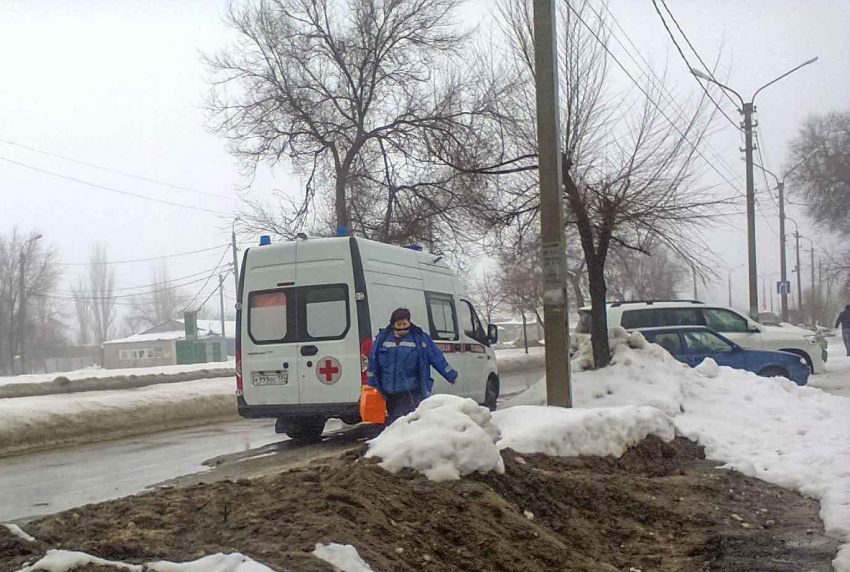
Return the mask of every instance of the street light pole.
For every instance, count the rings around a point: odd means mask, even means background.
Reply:
[[[25,282],[26,264],[26,257],[25,252],[30,249],[30,245],[41,238],[41,233],[33,236],[22,245],[19,257],[19,294],[20,298],[18,316],[18,331],[19,353],[21,364],[21,373],[26,375],[27,371],[25,354],[26,334],[26,286]]]
[[[557,13],[554,0],[534,0],[534,37],[538,148],[539,152],[539,169],[541,232],[541,248],[543,272],[545,358],[548,406],[572,407],[569,364],[569,339],[567,305],[565,246],[563,212],[561,154],[556,33]]]
[[[807,65],[814,63],[819,58],[815,57],[783,74],[756,90],[749,102],[745,102],[741,95],[729,87],[722,84],[709,75],[692,67],[690,72],[699,78],[717,85],[723,89],[737,96],[741,104],[739,111],[744,117],[746,172],[746,187],[749,278],[749,314],[752,319],[757,319],[758,313],[757,268],[755,222],[755,199],[754,192],[753,159],[752,115],[755,109],[754,104],[755,98],[762,90]]]
[[[240,220],[238,216],[233,220],[232,227],[232,246],[233,268],[234,281],[235,285],[234,295],[237,304],[240,302],[239,297],[239,282],[238,271],[239,273],[237,250],[237,245],[235,227],[236,222]]]

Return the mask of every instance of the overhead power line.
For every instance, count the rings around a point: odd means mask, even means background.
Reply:
[[[650,103],[659,113],[674,129],[682,138],[683,141],[687,142],[698,156],[734,190],[740,194],[742,193],[735,184],[731,182],[727,176],[720,172],[714,164],[708,160],[695,144],[691,142],[683,131],[676,125],[638,82],[595,32],[578,12],[573,7],[570,2],[566,2],[567,6],[576,16],[588,30],[595,39],[603,48],[637,88],[640,90]]]
[[[66,266],[82,266],[101,265],[124,264],[155,261],[191,255],[195,254],[208,252],[222,248],[230,244],[223,244],[214,247],[186,252],[147,258],[128,260],[109,261],[99,262],[58,262],[57,265]]]
[[[0,156],[0,160],[32,170],[70,181],[119,194],[176,207],[196,210],[218,215],[226,215],[231,214],[225,212],[198,206],[189,205],[156,198],[119,189],[68,176],[52,171]]]
[[[197,293],[193,297],[186,306],[179,314],[184,314],[192,305],[198,298],[203,291],[207,286],[212,278],[220,271],[220,268],[225,256],[229,253],[229,248],[225,248],[216,266],[216,267],[206,280]]]
[[[198,283],[206,279],[202,277],[199,279],[184,283],[170,286],[150,291],[138,293],[109,296],[80,296],[79,299],[90,300],[104,300],[117,299],[136,298],[171,290]],[[62,296],[47,294],[42,295],[34,294],[32,296],[37,296],[61,300],[68,300],[72,301],[76,299],[74,296]]]
[[[640,50],[620,23],[608,5],[603,3],[602,6],[620,31],[643,64],[639,64],[632,55],[628,48],[620,41],[613,29],[610,29],[611,37],[617,41],[631,61],[645,73],[652,83],[660,88],[662,94],[666,96],[667,102],[676,110],[679,117],[685,120],[687,115],[683,108],[677,103],[674,97],[663,81],[654,70],[648,60],[642,55]],[[731,177],[740,177],[709,143],[705,144],[711,154]],[[598,14],[591,5],[587,5],[597,18],[602,21],[601,9]],[[714,135],[720,128],[705,135],[708,137]]]
[[[236,200],[234,197],[198,190],[188,187],[174,184],[164,181],[130,173],[115,169],[110,168],[36,148],[6,139],[0,137],[0,142],[36,153],[60,159],[69,162],[85,166],[103,171],[151,183],[160,185],[174,189],[193,193],[201,195],[215,197],[230,200]]]
[[[685,63],[689,74],[692,67],[689,62],[672,31],[668,25],[666,20],[658,7],[657,0],[653,0],[653,5],[677,51]],[[740,126],[734,121],[728,115],[710,93],[707,87],[702,84],[699,80],[695,78],[697,82],[706,95],[713,104],[735,129],[741,131]],[[667,6],[665,0],[661,0],[665,8],[670,15],[680,32],[694,53],[705,69],[710,69],[705,64],[688,39]],[[721,90],[724,94],[726,90]]]
[[[198,282],[198,280],[184,284],[174,284],[185,280],[201,276],[205,276],[211,269],[206,269],[204,270],[193,274],[172,279],[162,282],[150,284],[124,287],[118,288],[114,288],[113,291],[123,291],[153,288],[159,287],[166,283],[170,286],[178,287],[182,285],[191,284]],[[57,290],[57,292],[62,292],[72,294],[74,293],[66,290]],[[135,295],[139,295],[146,294],[146,292],[134,294]],[[218,270],[218,267],[212,269],[213,270]]]
[[[661,0],[661,1],[670,17],[690,48],[710,77],[716,81],[716,80],[710,70],[693,45],[675,17],[666,2],[666,0]],[[733,105],[737,110],[737,102],[724,90],[721,90],[723,94]]]

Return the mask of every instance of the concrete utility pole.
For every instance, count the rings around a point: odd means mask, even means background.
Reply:
[[[746,191],[748,235],[749,289],[749,314],[752,319],[756,319],[758,315],[758,298],[757,283],[758,279],[756,261],[755,206],[753,167],[753,141],[752,132],[753,128],[752,115],[755,110],[754,103],[756,97],[764,89],[803,67],[815,62],[819,58],[815,57],[794,68],[771,81],[755,91],[749,102],[745,102],[743,98],[739,93],[717,81],[711,76],[695,68],[691,68],[691,73],[699,78],[717,85],[723,89],[737,96],[741,104],[739,111],[744,117],[745,150],[746,166]]]
[[[728,271],[728,276],[727,280],[728,284],[728,307],[731,308],[732,306],[732,282],[731,271],[732,270]]]
[[[21,374],[28,373],[25,356],[26,334],[26,285],[25,281],[26,263],[28,254],[26,252],[30,249],[30,245],[41,238],[42,234],[37,234],[29,239],[21,246],[21,250],[19,256],[19,296],[18,329],[19,352],[21,367]]]
[[[795,238],[796,264],[794,271],[797,276],[797,287],[798,311],[802,311],[803,307],[802,296],[801,264],[800,259],[800,236],[798,227],[796,221],[789,218],[795,225],[795,231],[793,235]]]
[[[698,296],[697,275],[695,267],[696,266],[692,266],[693,286],[693,298],[694,300],[698,300]]]
[[[746,177],[747,236],[749,277],[749,317],[756,321],[758,317],[757,268],[755,218],[755,197],[753,167],[753,135],[752,114],[754,109],[753,102],[743,104],[745,143]]]
[[[227,361],[227,348],[225,324],[224,294],[224,275],[220,273],[219,280],[220,304],[220,316],[221,338],[221,346],[222,354],[221,352],[222,361]]]
[[[781,291],[780,310],[782,322],[788,322],[789,318],[788,299],[788,294],[784,284],[787,280],[786,243],[785,224],[784,195],[784,180],[778,183],[777,187],[779,199],[779,214],[780,252],[780,280],[784,283]]]
[[[787,264],[785,219],[786,221],[784,190],[787,177],[814,155],[820,151],[820,149],[816,149],[802,158],[799,162],[786,171],[781,178],[762,165],[757,165],[760,169],[774,178],[778,194],[779,222],[780,250],[781,282],[787,282]],[[788,295],[785,289],[781,293],[781,308],[782,320],[788,322]],[[796,228],[797,223],[789,218],[794,223]]]
[[[561,153],[556,33],[557,13],[554,0],[534,0],[534,20],[535,64],[541,227],[541,246],[543,270],[545,359],[547,382],[547,401],[550,406],[572,407],[572,394],[570,384],[568,315],[562,188]]]

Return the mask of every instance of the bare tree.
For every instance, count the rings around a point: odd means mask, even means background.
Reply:
[[[51,248],[46,248],[36,239],[37,232],[24,239],[15,228],[8,237],[0,236],[0,370],[7,374],[14,373],[16,360],[25,346],[27,350],[38,348],[34,344],[35,340],[57,336],[46,336],[40,327],[46,322],[41,322],[34,309],[50,306],[60,275],[56,263],[57,252]],[[24,372],[29,371],[33,357],[24,352],[26,362],[19,365]],[[22,313],[24,303],[28,311]]]
[[[505,295],[502,288],[502,282],[496,279],[490,272],[484,271],[481,275],[473,278],[470,283],[470,295],[477,304],[483,310],[487,323],[492,323],[494,313],[498,311],[502,306],[505,300]]]
[[[114,297],[115,277],[114,270],[110,267],[105,245],[101,243],[96,243],[93,248],[90,259],[89,272],[89,290],[91,294],[92,332],[93,340],[98,346],[112,337],[115,317],[115,305],[116,301]]]
[[[651,300],[676,299],[684,285],[689,273],[687,268],[672,256],[666,247],[652,245],[647,248],[652,254],[647,254],[629,249],[611,248],[611,263],[606,270],[606,280],[613,297],[620,300]]]
[[[91,294],[87,284],[83,279],[80,279],[76,287],[72,287],[72,292],[77,328],[77,333],[76,340],[78,345],[85,346],[91,343],[92,316],[91,303]]]
[[[791,189],[804,197],[809,214],[816,222],[845,237],[850,237],[847,222],[850,218],[850,111],[843,111],[809,118],[801,128],[797,136],[791,143],[791,163],[801,163],[790,176],[794,185]]]
[[[674,112],[665,102],[663,76],[639,86],[639,92],[619,95],[610,88],[609,26],[603,14],[587,1],[561,3],[561,22],[559,78],[562,99],[563,153],[563,189],[566,223],[577,231],[585,262],[592,308],[592,340],[595,365],[601,368],[610,362],[606,306],[607,287],[605,269],[611,247],[648,253],[653,245],[663,245],[703,273],[709,271],[706,259],[698,253],[700,227],[722,212],[717,207],[725,201],[695,184],[696,166],[694,161],[713,115],[707,112],[707,97],[701,97],[688,114]],[[529,0],[502,0],[500,6],[506,36],[519,70],[526,77],[528,88],[517,96],[517,115],[512,123],[504,122],[504,133],[514,156],[530,156],[536,160],[532,14]],[[506,181],[502,217],[527,230],[536,224],[539,206],[535,170],[516,167],[513,185]]]
[[[227,21],[239,36],[231,49],[205,59],[212,73],[213,91],[209,105],[212,128],[230,140],[232,152],[252,170],[263,161],[273,165],[287,158],[306,181],[301,198],[293,200],[281,193],[275,209],[251,202],[242,216],[242,225],[292,238],[313,219],[318,234],[333,234],[338,227],[390,242],[431,238],[465,230],[451,211],[473,208],[474,198],[461,198],[476,175],[463,173],[434,158],[428,147],[451,140],[456,146],[475,134],[476,118],[491,113],[490,85],[467,73],[469,35],[458,28],[457,8],[463,0],[252,0],[242,7],[231,6]],[[324,195],[329,195],[333,215],[322,212]]]
[[[180,314],[187,304],[188,299],[180,290],[180,288],[173,285],[169,277],[167,264],[161,263],[154,267],[152,274],[152,282],[150,293],[132,299],[130,312],[127,318],[127,323],[132,331],[138,332],[143,329],[148,329],[169,320],[183,318]]]

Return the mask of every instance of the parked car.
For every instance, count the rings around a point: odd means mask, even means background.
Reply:
[[[259,247],[246,249],[243,257],[238,291],[236,369],[238,414],[247,418],[277,418],[276,431],[298,438],[319,436],[329,418],[339,418],[348,423],[360,423],[359,402],[362,384],[366,384],[366,364],[372,341],[397,307],[410,309],[414,321],[429,333],[454,369],[460,371],[460,380],[454,385],[436,378],[433,393],[448,393],[471,398],[493,409],[500,392],[498,369],[492,346],[498,339],[498,327],[482,323],[462,283],[442,257],[415,247],[404,248],[353,237],[303,239],[273,245],[264,239]]]
[[[749,350],[742,347],[709,328],[698,326],[686,326],[682,327],[667,327],[640,329],[647,341],[658,344],[668,351],[678,360],[694,368],[709,356],[720,365],[748,371],[764,377],[785,377],[800,385],[806,385],[810,372],[808,365],[800,356],[792,353],[777,351]]]
[[[620,301],[607,304],[608,328],[619,326],[629,330],[657,327],[690,326],[706,326],[746,349],[792,352],[804,359],[813,373],[823,373],[828,356],[825,339],[813,331],[787,326],[780,327],[764,326],[731,309],[689,300],[651,300],[647,301]],[[590,307],[580,309],[580,320],[575,337],[578,343],[590,335]]]

